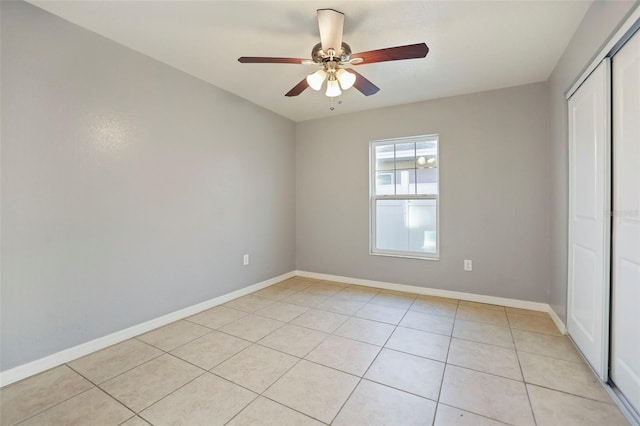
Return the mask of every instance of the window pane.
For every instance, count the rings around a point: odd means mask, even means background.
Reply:
[[[391,171],[385,171],[381,172],[376,172],[376,185],[375,189],[376,195],[394,195],[394,173]]]
[[[415,149],[415,145],[412,141],[411,143],[406,143],[396,144],[396,169],[414,169],[416,164]]]
[[[423,141],[421,142],[416,142],[416,146],[417,156],[425,156],[429,155],[433,156],[437,155],[437,141]]]
[[[407,251],[408,247],[408,235],[406,225],[406,211],[407,205],[405,200],[376,200],[376,248],[382,250]]]
[[[436,217],[436,200],[376,200],[376,250],[424,253],[437,253],[436,232],[437,228]]]
[[[417,158],[416,163],[416,167],[419,168],[437,168],[437,156],[433,155],[418,155]]]
[[[388,145],[377,145],[375,148],[375,158],[376,170],[394,170],[394,163],[395,159],[394,154],[394,144],[390,144]]]
[[[437,167],[437,143],[434,141],[429,141],[425,142],[416,142],[416,168],[430,168]]]
[[[432,253],[436,253],[437,249],[436,244],[436,200],[408,200],[408,209],[409,251]]]
[[[425,168],[423,169],[418,169],[416,174],[417,178],[417,194],[426,195],[438,195],[438,173],[436,168]]]
[[[399,170],[394,173],[396,178],[395,182],[396,192],[394,192],[398,195],[405,195],[409,194],[414,195],[415,193],[415,169],[408,170]]]

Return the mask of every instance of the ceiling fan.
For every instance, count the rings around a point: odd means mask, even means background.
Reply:
[[[421,43],[380,49],[353,54],[349,45],[342,41],[344,18],[344,13],[331,9],[317,9],[317,15],[321,42],[313,47],[310,59],[271,57],[241,57],[237,59],[241,63],[274,63],[311,65],[320,66],[321,69],[311,74],[294,86],[285,96],[290,97],[300,95],[308,86],[317,91],[322,88],[323,82],[327,80],[326,96],[333,98],[340,95],[342,91],[354,87],[366,96],[373,95],[380,90],[376,85],[351,68],[347,69],[343,68],[348,65],[360,65],[390,61],[419,58],[425,57],[429,50],[425,43]]]

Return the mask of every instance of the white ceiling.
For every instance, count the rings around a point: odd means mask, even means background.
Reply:
[[[166,63],[295,121],[517,85],[546,81],[592,1],[365,1],[168,1],[146,0],[118,1],[75,1],[29,0],[35,5],[122,44]],[[298,97],[287,98],[283,95],[307,74],[317,70],[312,66],[283,64],[239,64],[236,59],[241,56],[274,56],[308,58],[319,38],[315,11],[319,8],[334,8],[345,13],[344,40],[357,52],[426,41],[430,51],[426,58],[357,66],[357,70],[382,89],[376,94],[367,98],[353,88],[346,92],[332,113],[329,109],[329,98],[309,88]]]

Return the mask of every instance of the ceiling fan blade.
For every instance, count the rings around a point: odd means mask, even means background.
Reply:
[[[353,69],[349,69],[349,73],[350,72],[356,75],[356,79],[353,86],[367,97],[376,93],[380,90],[377,86],[360,74]]]
[[[334,49],[339,56],[342,46],[342,42],[344,18],[344,14],[338,11],[331,9],[318,9],[317,14],[322,49],[326,54],[329,49]]]
[[[265,57],[241,57],[237,59],[241,63],[274,63],[297,64],[302,64],[309,61],[308,59],[294,58]]]
[[[302,93],[305,89],[309,87],[307,80],[306,79],[306,78],[301,81],[288,92],[284,96],[290,97],[297,96]]]
[[[429,51],[429,49],[425,43],[420,43],[416,44],[380,49],[350,55],[353,58],[362,58],[363,62],[353,63],[353,65],[360,65],[380,62],[418,58],[422,58],[426,56]]]

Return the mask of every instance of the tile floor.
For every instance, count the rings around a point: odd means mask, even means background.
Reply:
[[[516,425],[624,425],[629,424],[566,337],[560,334],[546,313],[299,278],[291,279],[113,346],[9,386],[0,390],[0,424],[5,425],[240,425]]]

